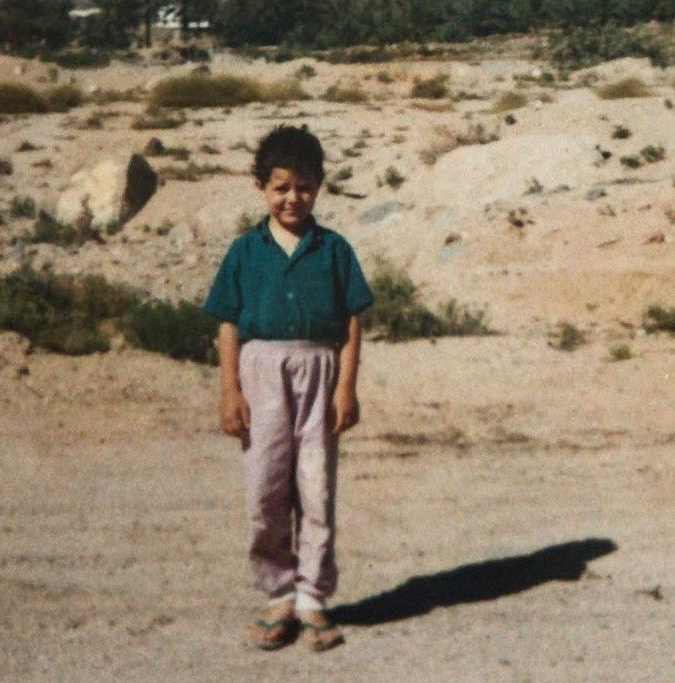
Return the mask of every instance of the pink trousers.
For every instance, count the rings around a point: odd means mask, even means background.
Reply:
[[[334,557],[337,438],[330,433],[329,408],[337,376],[337,352],[326,345],[302,340],[284,341],[250,340],[243,345],[240,354],[240,382],[251,411],[251,427],[243,442],[242,462],[247,515],[251,534],[249,552],[253,583],[271,598],[299,589],[319,599],[329,597],[336,589],[337,571]]]

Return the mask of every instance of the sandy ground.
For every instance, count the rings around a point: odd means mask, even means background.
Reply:
[[[216,432],[216,371],[132,351],[80,359],[16,353],[1,373],[5,393],[0,421],[0,506],[2,513],[0,665],[4,680],[13,682],[184,681],[539,681],[650,682],[671,680],[675,652],[672,565],[674,536],[672,391],[663,388],[664,376],[675,371],[675,344],[667,338],[648,338],[640,352],[652,362],[646,374],[638,369],[639,360],[608,364],[601,346],[591,345],[571,355],[509,339],[447,340],[394,346],[366,343],[362,375],[363,423],[343,438],[338,506],[340,589],[333,602],[335,618],[343,624],[348,643],[332,652],[309,657],[298,643],[272,655],[247,648],[242,632],[259,605],[259,597],[247,586],[238,443]],[[381,386],[387,376],[396,378],[396,386]],[[442,363],[444,380],[434,382]]]
[[[243,213],[261,211],[248,174],[251,147],[273,124],[307,122],[326,144],[328,177],[349,166],[341,195],[321,193],[318,218],[348,236],[370,275],[383,256],[410,274],[428,306],[452,299],[487,310],[495,336],[395,344],[365,342],[360,384],[364,420],[342,440],[338,510],[340,585],[332,614],[345,630],[347,644],[321,656],[309,656],[298,644],[271,655],[247,647],[243,635],[261,600],[247,585],[238,443],[218,433],[216,370],[125,348],[80,359],[28,351],[25,339],[0,332],[0,680],[10,683],[216,683],[341,681],[403,683],[669,683],[675,679],[675,526],[675,338],[642,330],[645,306],[675,304],[675,157],[672,70],[652,69],[646,60],[619,60],[590,70],[599,85],[636,75],[652,89],[648,98],[599,100],[583,71],[548,88],[532,80],[535,66],[522,51],[487,42],[464,60],[343,66],[305,60],[276,65],[221,54],[212,70],[271,79],[293,76],[303,63],[312,63],[318,73],[302,84],[314,99],[296,103],[186,112],[187,124],[173,131],[131,131],[130,122],[145,109],[140,101],[84,106],[66,114],[10,117],[1,124],[0,157],[12,160],[13,174],[0,177],[0,210],[7,218],[11,198],[27,196],[51,211],[72,174],[106,157],[142,151],[151,135],[190,151],[190,161],[225,165],[233,173],[190,182],[168,181],[121,233],[75,248],[27,244],[21,238],[32,222],[7,220],[0,228],[0,274],[11,272],[25,262],[59,273],[98,273],[172,299],[201,299]],[[192,68],[113,64],[109,69],[57,73],[58,83],[74,79],[83,88],[149,89],[160,78]],[[412,101],[408,96],[414,80],[441,74],[458,97],[453,108]],[[46,85],[49,66],[0,57],[0,78]],[[552,348],[550,333],[561,320],[578,325],[589,342],[570,354]],[[370,100],[358,105],[325,102],[320,94],[337,81],[364,88]],[[521,91],[529,98],[511,126],[491,108],[501,93]],[[618,160],[651,144],[665,147],[664,160],[629,171]],[[479,124],[497,140],[451,147]],[[406,178],[398,191],[381,182],[391,164]],[[630,360],[610,362],[610,348],[618,342],[630,345]],[[105,113],[103,129],[87,128],[89,115]],[[630,139],[611,137],[617,124],[630,128]],[[174,161],[151,158],[156,169]],[[18,152],[23,140],[39,149]]]

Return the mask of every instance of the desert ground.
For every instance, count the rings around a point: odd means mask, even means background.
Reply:
[[[11,159],[13,174],[0,176],[0,212],[14,197],[30,196],[43,209],[54,212],[72,174],[104,159],[142,152],[153,135],[167,147],[186,146],[192,162],[228,168],[193,182],[168,179],[140,212],[114,235],[69,248],[16,240],[32,223],[22,218],[0,225],[0,274],[12,273],[26,261],[55,273],[98,274],[172,300],[201,300],[243,216],[260,215],[261,206],[248,173],[256,140],[274,124],[307,123],[326,145],[328,179],[339,179],[341,193],[321,192],[316,217],[348,237],[370,275],[384,259],[406,270],[431,308],[451,298],[485,312],[496,334],[394,343],[365,339],[359,381],[362,422],[342,437],[338,505],[339,590],[330,605],[347,643],[319,656],[295,644],[271,654],[250,648],[244,634],[262,601],[247,584],[239,443],[217,430],[218,370],[117,344],[107,353],[73,358],[36,349],[15,332],[0,332],[0,679],[9,683],[259,682],[666,683],[675,680],[675,462],[675,337],[644,332],[643,315],[648,305],[675,306],[675,156],[674,69],[653,68],[647,60],[625,59],[570,74],[567,81],[542,82],[546,65],[530,59],[519,40],[483,48],[465,59],[338,65],[306,59],[273,65],[224,52],[211,63],[212,71],[272,80],[293,77],[308,63],[317,73],[301,82],[311,99],[281,105],[260,103],[224,109],[185,110],[186,122],[174,130],[131,130],[130,123],[146,109],[143,102],[90,103],[66,113],[8,117],[0,126],[0,158]],[[95,93],[104,88],[145,92],[163,77],[189,72],[195,65],[114,64],[102,70],[59,71],[56,78]],[[48,65],[1,56],[0,78],[40,85],[55,77]],[[409,97],[414,80],[446,75],[455,106]],[[648,97],[602,100],[594,89],[633,76],[649,86]],[[327,102],[321,94],[336,82],[360,87],[368,96],[362,103]],[[564,321],[580,330],[587,341],[571,353],[556,348],[555,330]],[[650,145],[665,148],[665,158],[631,170],[619,161]],[[525,107],[495,113],[493,105],[507,91],[527,95]],[[385,181],[390,165],[405,179],[397,189]],[[611,348],[627,344],[630,358],[613,361]],[[154,168],[180,163],[164,157],[147,159]],[[612,137],[617,125],[631,130],[624,140]],[[97,111],[103,127],[86,124]],[[17,152],[25,140],[38,149]]]

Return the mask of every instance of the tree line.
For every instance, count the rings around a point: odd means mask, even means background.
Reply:
[[[266,0],[179,0],[173,3],[167,0],[94,0],[101,13],[78,24],[70,20],[68,13],[74,7],[71,0],[0,0],[0,47],[13,51],[40,46],[56,50],[76,40],[82,45],[97,48],[125,48],[139,39],[149,45],[152,24],[156,21],[160,8],[173,4],[178,6],[184,31],[192,21],[209,21],[211,35],[224,46],[281,45],[326,48],[359,44],[380,45],[407,40],[422,42],[433,40],[460,41],[497,33],[524,32],[534,28],[566,28],[614,23],[623,27],[650,20],[675,21],[675,0],[285,0],[281,2]]]

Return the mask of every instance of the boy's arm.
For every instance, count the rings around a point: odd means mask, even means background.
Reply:
[[[241,436],[250,426],[250,412],[241,390],[239,379],[239,354],[241,345],[238,338],[237,328],[234,323],[227,321],[222,323],[219,329],[218,345],[220,361],[220,418],[222,430],[226,433],[235,436]]]
[[[360,351],[361,331],[359,315],[353,315],[348,318],[347,329],[347,337],[339,352],[339,370],[337,382],[333,398],[333,406],[334,416],[333,433],[337,434],[354,426],[359,420],[359,408],[356,393],[356,386]]]

